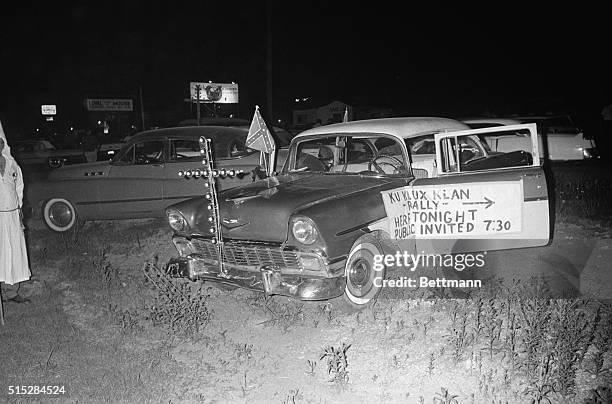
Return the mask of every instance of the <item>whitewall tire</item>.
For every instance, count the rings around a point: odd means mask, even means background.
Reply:
[[[359,238],[352,247],[346,262],[345,271],[346,279],[345,296],[349,303],[357,307],[364,307],[377,297],[382,288],[382,282],[385,277],[386,269],[384,266],[380,270],[375,270],[374,265],[374,256],[384,254],[379,239],[370,234]]]
[[[58,232],[63,232],[71,230],[81,225],[82,223],[79,219],[76,209],[70,201],[64,198],[54,198],[45,202],[43,206],[43,219],[46,225],[52,230]]]

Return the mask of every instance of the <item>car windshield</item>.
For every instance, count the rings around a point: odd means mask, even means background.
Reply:
[[[344,133],[312,137],[306,137],[296,142],[292,146],[288,162],[284,168],[284,172],[298,173],[303,172],[326,174],[352,174],[395,175],[407,175],[409,171],[400,143],[392,137],[380,134],[348,134]]]

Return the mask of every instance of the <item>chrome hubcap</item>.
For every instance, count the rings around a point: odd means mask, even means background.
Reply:
[[[360,289],[367,285],[370,281],[370,265],[364,258],[359,258],[352,264],[348,275],[351,285],[355,287]]]
[[[53,224],[59,227],[64,227],[70,224],[73,218],[73,213],[69,206],[64,203],[54,203],[51,207],[49,211],[49,218]]]

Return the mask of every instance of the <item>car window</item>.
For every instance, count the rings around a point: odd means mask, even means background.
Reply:
[[[465,135],[452,138],[444,139],[442,143],[442,168],[444,172],[448,172],[469,171],[471,162],[477,161],[487,156],[485,150],[475,136],[471,135]],[[458,168],[460,164],[461,169]]]
[[[227,136],[227,134],[211,133],[205,136],[211,140],[213,151],[213,155],[215,159],[225,159],[240,158],[254,153],[257,151],[245,146],[244,141],[246,138],[246,133],[242,136]],[[195,139],[171,139],[170,146],[169,161],[197,161],[201,160],[200,153],[199,138]]]
[[[17,143],[17,148],[16,148],[18,152],[33,152],[33,144],[31,143],[19,143],[18,145]]]
[[[411,156],[418,155],[435,155],[435,144],[433,135],[426,135],[417,137],[405,139],[405,143],[408,150]]]
[[[235,138],[230,141],[227,146],[226,150],[219,150],[218,153],[222,153],[221,156],[229,158],[237,158],[246,156],[251,154],[255,152],[253,149],[246,147],[244,141],[241,139]]]
[[[192,161],[198,161],[202,159],[200,151],[199,140],[185,139],[170,139],[170,146],[169,161],[177,161],[181,162]]]
[[[343,135],[329,136],[313,139],[307,139],[296,143],[292,152],[292,160],[288,167],[291,172],[345,173],[376,174],[385,174],[394,175],[407,173],[407,168],[401,147],[395,140],[380,136],[351,136]]]
[[[528,128],[516,130],[505,130],[480,133],[478,134],[453,135],[452,132],[440,139],[440,163],[441,172],[448,173],[453,173],[513,167],[530,166],[534,164],[532,136]],[[481,142],[480,137],[485,138],[491,148]]]
[[[54,150],[56,149],[54,145],[51,142],[44,140],[37,144],[37,146],[42,150]]]
[[[275,139],[277,148],[288,146],[291,142],[292,136],[290,132],[284,129],[276,127],[272,128],[273,135]]]
[[[127,164],[145,165],[150,164],[158,164],[163,162],[163,158],[164,142],[160,140],[156,140],[152,141],[142,141],[131,146],[125,154],[121,157],[120,162]]]

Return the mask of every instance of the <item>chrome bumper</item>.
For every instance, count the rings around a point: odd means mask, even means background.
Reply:
[[[273,265],[265,265],[260,267],[258,271],[245,270],[231,266],[225,265],[222,272],[220,266],[194,256],[171,258],[166,267],[166,272],[172,276],[181,277],[187,277],[193,280],[203,279],[237,286],[266,293],[268,295],[281,295],[296,298],[302,300],[325,300],[340,296],[344,291],[346,281],[344,276],[323,278],[292,274],[283,274],[281,268]]]

